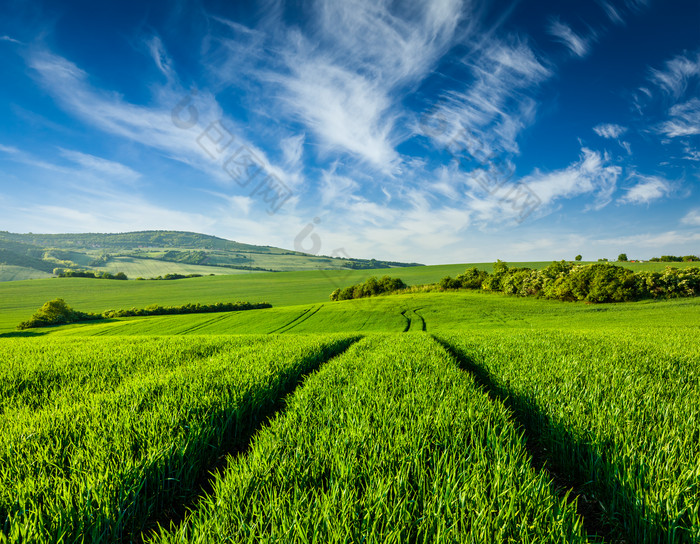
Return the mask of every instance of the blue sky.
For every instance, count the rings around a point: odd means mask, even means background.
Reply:
[[[700,3],[693,1],[624,0],[487,2],[449,0],[386,2],[380,0],[224,2],[36,2],[5,0],[0,10],[0,230],[19,232],[118,232],[149,229],[193,230],[239,241],[348,256],[438,263],[572,258],[579,253],[591,260],[624,252],[631,258],[700,252]]]

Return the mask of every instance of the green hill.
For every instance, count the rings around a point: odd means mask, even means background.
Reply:
[[[30,279],[53,273],[54,269],[83,270],[114,273],[123,272],[131,279],[156,277],[168,274],[235,274],[254,271],[267,272],[313,270],[348,270],[417,266],[419,263],[404,263],[371,259],[339,258],[305,253],[269,246],[252,245],[203,234],[175,231],[146,231],[108,234],[96,233],[74,234],[20,234],[0,231],[0,267],[0,281]]]

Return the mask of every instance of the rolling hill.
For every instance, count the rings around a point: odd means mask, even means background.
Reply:
[[[419,263],[405,263],[368,259],[342,258],[310,254],[269,246],[252,245],[192,232],[168,231],[146,231],[110,234],[93,233],[79,234],[20,234],[0,231],[0,281],[7,281],[48,277],[57,269],[114,273],[122,272],[130,278],[150,278],[172,274],[195,274],[204,275],[237,274],[249,272],[269,272],[315,270],[355,270],[412,266],[419,266]]]

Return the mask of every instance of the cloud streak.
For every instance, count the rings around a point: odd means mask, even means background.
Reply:
[[[618,138],[627,131],[627,127],[615,124],[601,124],[593,127],[594,132],[599,136],[603,138],[610,139],[616,139]]]
[[[665,196],[671,192],[673,187],[670,182],[662,178],[655,176],[647,176],[635,175],[634,178],[640,180],[637,184],[627,189],[625,194],[617,201],[622,204],[632,204],[637,205],[644,204],[648,204]]]
[[[580,58],[584,57],[589,53],[591,38],[583,38],[575,33],[570,26],[562,22],[558,19],[553,19],[549,25],[548,31],[555,39],[568,48],[572,54]]]

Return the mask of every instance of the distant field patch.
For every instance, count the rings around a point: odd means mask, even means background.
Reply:
[[[109,261],[103,266],[95,267],[95,269],[112,273],[123,272],[131,279],[135,279],[138,277],[148,278],[160,276],[167,274],[196,274],[207,275],[211,274],[222,275],[249,273],[249,271],[232,269],[223,267],[209,266],[138,258],[123,256],[118,256]]]
[[[0,282],[4,282],[24,280],[50,278],[52,274],[29,268],[11,265],[6,265],[0,264]]]

